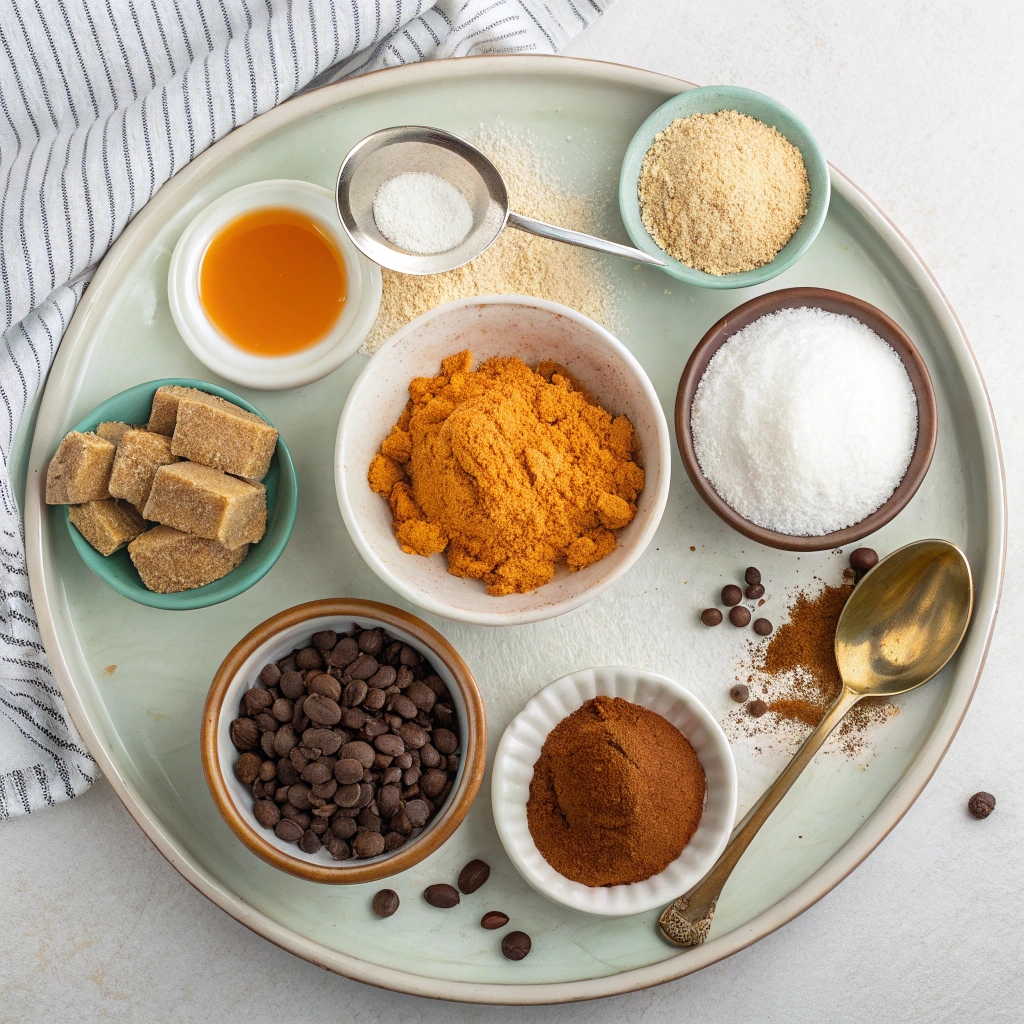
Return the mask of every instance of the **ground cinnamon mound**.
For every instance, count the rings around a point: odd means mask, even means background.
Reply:
[[[517,358],[492,358],[473,371],[471,352],[465,351],[443,360],[439,376],[412,380],[409,403],[368,469],[370,487],[390,502],[395,534],[405,552],[427,556],[444,551],[452,575],[483,580],[489,594],[500,596],[531,591],[549,582],[562,561],[573,571],[587,567],[616,549],[615,531],[632,521],[645,475],[636,460],[639,445],[630,420],[607,413],[559,365],[545,361],[534,370]]]
[[[659,873],[680,855],[698,827],[703,810],[706,786],[704,772],[690,741],[661,715],[622,699],[601,696],[586,702],[551,731],[536,762],[527,805],[528,826],[537,848],[552,867],[568,879],[593,887],[637,883]]]

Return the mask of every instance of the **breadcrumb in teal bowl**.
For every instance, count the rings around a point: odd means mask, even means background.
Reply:
[[[52,514],[62,517],[78,552],[88,567],[110,587],[123,596],[138,603],[167,610],[188,610],[211,606],[232,599],[252,587],[268,573],[283,552],[292,534],[298,509],[298,487],[296,469],[287,445],[280,434],[269,470],[264,480],[268,512],[266,533],[258,543],[251,545],[245,559],[232,571],[220,579],[192,590],[163,594],[152,591],[145,587],[125,547],[106,558],[90,545],[69,520],[69,506],[52,506]],[[160,387],[174,385],[194,388],[223,398],[269,422],[259,410],[232,392],[211,383],[183,378],[168,378],[137,385],[109,398],[72,427],[72,431],[91,432],[102,422],[115,421],[141,425],[148,421],[154,392]]]
[[[626,150],[619,178],[619,208],[624,225],[633,243],[641,250],[665,261],[664,272],[686,283],[707,289],[736,289],[757,286],[777,277],[796,263],[813,243],[825,221],[830,201],[830,176],[828,164],[819,146],[806,125],[781,103],[759,92],[735,86],[709,86],[683,92],[658,107],[640,126]],[[676,120],[696,114],[710,114],[724,110],[733,110],[752,117],[775,129],[800,151],[807,173],[810,191],[807,213],[794,234],[773,260],[752,270],[720,275],[709,274],[676,260],[659,247],[644,227],[638,194],[638,184],[643,161],[656,136]]]

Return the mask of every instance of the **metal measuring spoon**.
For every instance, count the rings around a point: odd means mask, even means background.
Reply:
[[[944,540],[922,540],[902,547],[877,563],[855,588],[839,617],[835,640],[835,654],[843,684],[842,692],[788,765],[743,822],[710,872],[688,893],[671,904],[658,919],[662,935],[677,946],[697,946],[706,940],[719,897],[732,871],[756,834],[826,739],[852,707],[864,697],[902,694],[927,682],[941,670],[957,650],[966,632],[973,606],[973,583],[970,567],[961,549]]]
[[[499,171],[480,150],[453,134],[431,127],[403,126],[380,130],[364,138],[349,151],[340,168],[335,197],[341,221],[356,247],[377,265],[406,274],[429,275],[455,269],[484,252],[507,226],[540,236],[661,268],[666,263],[637,249],[519,215],[509,210],[508,192]],[[412,171],[433,173],[451,182],[469,200],[473,214],[473,227],[462,243],[452,249],[434,254],[419,254],[397,247],[378,230],[373,216],[373,201],[380,186],[396,175]]]

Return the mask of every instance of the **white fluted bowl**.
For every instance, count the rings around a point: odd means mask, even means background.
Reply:
[[[726,846],[733,826],[737,801],[736,768],[729,743],[717,721],[691,692],[664,676],[631,668],[603,667],[574,672],[559,679],[538,692],[508,726],[498,746],[492,770],[492,808],[497,831],[507,853],[526,881],[542,895],[571,909],[596,916],[619,917],[642,913],[667,904],[696,884],[714,864]],[[585,702],[597,696],[620,697],[658,713],[681,731],[693,746],[707,776],[705,806],[698,828],[681,854],[660,873],[640,883],[593,888],[570,880],[555,870],[539,852],[528,829],[526,807],[534,766],[550,731]]]

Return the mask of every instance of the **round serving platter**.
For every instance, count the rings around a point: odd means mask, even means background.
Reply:
[[[198,209],[232,188],[264,178],[299,178],[330,187],[344,154],[361,136],[393,124],[430,124],[464,135],[483,129],[526,132],[564,187],[595,194],[608,237],[626,240],[613,199],[622,153],[645,116],[688,83],[637,69],[565,58],[485,57],[419,64],[380,72],[298,97],[230,134],[172,179],[130,225],[102,263],[62,342],[43,397],[28,464],[24,506],[31,587],[47,652],[73,717],[118,795],[155,845],[190,883],[245,925],[298,955],[346,976],[409,993],[478,1002],[542,1003],[591,998],[637,989],[689,974],[754,942],[807,908],[856,867],[899,820],[927,782],[960,724],[980,674],[996,614],[1005,546],[1004,490],[997,434],[979,370],[953,312],[919,257],[865,195],[833,169],[831,210],[807,256],[772,283],[741,292],[696,290],[650,269],[612,260],[617,335],[643,363],[670,418],[679,376],[695,343],[727,311],[761,291],[803,285],[838,289],[872,302],[900,323],[919,347],[936,383],[940,427],[933,467],[908,508],[870,541],[882,552],[927,535],[949,538],[967,551],[977,582],[977,609],[966,642],[936,683],[899,701],[901,714],[876,730],[860,758],[823,751],[761,832],[723,893],[708,944],[683,952],[656,935],[657,911],[612,922],[571,913],[535,894],[505,857],[494,827],[487,779],[464,825],[437,853],[389,882],[403,898],[400,913],[381,922],[368,909],[376,884],[329,887],[286,876],[252,856],[221,820],[203,781],[198,732],[207,688],[222,658],[255,624],[286,607],[320,597],[360,597],[408,607],[364,565],[345,531],[334,494],[332,466],[335,430],[348,390],[366,360],[358,355],[325,380],[288,392],[241,392],[278,426],[295,456],[302,498],[292,541],[271,573],[247,593],[214,608],[174,613],[133,604],[105,587],[76,555],[59,512],[42,504],[45,468],[60,438],[79,418],[110,395],[142,381],[176,375],[218,381],[194,359],[174,329],[166,298],[167,269],[175,241]],[[631,665],[676,679],[724,720],[745,634],[700,626],[696,614],[749,563],[759,566],[768,584],[766,612],[780,622],[787,591],[818,576],[836,582],[844,561],[835,553],[797,555],[758,546],[730,530],[697,496],[675,454],[668,508],[650,548],[628,575],[588,605],[552,621],[500,628],[467,625],[424,614],[468,661],[485,695],[492,753],[505,727],[532,694],[563,674],[597,665]],[[735,740],[741,817],[781,768],[788,748],[770,739],[763,743]],[[493,865],[488,885],[453,911],[436,911],[419,898],[427,883],[450,880],[474,856]],[[512,964],[477,922],[488,909],[504,909],[534,941],[530,957]]]

